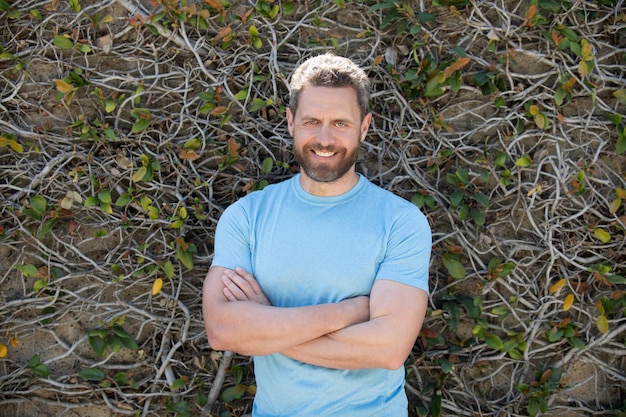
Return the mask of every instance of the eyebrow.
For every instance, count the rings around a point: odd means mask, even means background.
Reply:
[[[334,123],[341,122],[347,124],[356,124],[348,118],[339,117],[337,118],[333,118],[331,121]],[[305,115],[299,119],[303,121],[308,121],[313,120],[318,121],[322,120],[317,117]]]

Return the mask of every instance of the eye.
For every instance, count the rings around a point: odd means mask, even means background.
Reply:
[[[347,127],[347,123],[343,121],[337,121],[335,124],[336,126],[341,128],[346,127]]]

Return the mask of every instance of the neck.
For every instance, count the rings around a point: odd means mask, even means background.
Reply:
[[[359,181],[359,176],[355,171],[351,171],[335,181],[329,182],[322,182],[314,180],[309,177],[303,172],[301,173],[300,180],[300,184],[306,192],[312,195],[323,197],[329,197],[341,195],[351,190]]]

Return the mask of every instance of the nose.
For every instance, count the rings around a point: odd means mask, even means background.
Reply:
[[[316,138],[317,143],[324,147],[326,146],[330,146],[334,141],[330,128],[327,123],[322,123],[317,133]]]

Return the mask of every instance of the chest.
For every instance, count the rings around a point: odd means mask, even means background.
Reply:
[[[384,225],[369,213],[359,213],[344,207],[306,209],[295,207],[291,209],[271,210],[258,218],[253,228],[252,261],[257,279],[273,305],[286,307],[334,302],[350,297],[369,294],[378,268],[384,257],[387,239]]]

